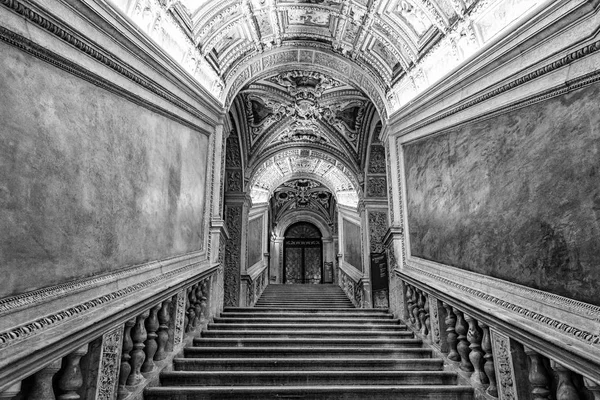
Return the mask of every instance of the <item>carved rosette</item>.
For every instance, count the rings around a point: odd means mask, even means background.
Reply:
[[[175,313],[174,336],[173,342],[174,346],[178,346],[183,342],[184,334],[185,315],[186,309],[186,292],[185,290],[177,294],[177,300],[175,309]]]
[[[511,358],[510,343],[509,337],[490,328],[491,341],[493,349],[495,368],[498,385],[498,398],[505,400],[518,400],[518,396],[515,387],[515,374]]]
[[[122,346],[123,334],[123,326],[120,326],[104,334],[102,338],[102,345],[100,357],[100,365],[95,398],[99,400],[112,400],[116,398],[118,379],[120,358]]]

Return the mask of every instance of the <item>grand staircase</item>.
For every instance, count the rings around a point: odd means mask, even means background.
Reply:
[[[160,386],[146,389],[144,396],[146,400],[243,399],[445,399],[473,400],[472,387],[457,385],[456,373],[444,371],[441,359],[433,358],[432,351],[424,347],[404,325],[385,310],[356,309],[339,287],[332,285],[269,285],[254,308],[227,308],[184,352],[184,357],[174,359],[174,371],[163,372],[160,377]]]

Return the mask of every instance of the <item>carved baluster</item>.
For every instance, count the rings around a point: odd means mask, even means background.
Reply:
[[[531,387],[532,400],[549,400],[551,392],[549,391],[550,379],[541,355],[533,350],[525,347],[525,352],[529,359],[529,376],[528,376]]]
[[[57,398],[57,400],[76,400],[81,398],[77,392],[83,384],[83,378],[80,365],[80,360],[88,351],[88,344],[82,346],[65,357],[65,362],[66,364],[63,372],[57,383],[58,387],[62,393]]]
[[[60,359],[51,363],[38,372],[34,375],[32,388],[29,393],[28,400],[55,400],[55,397],[53,387],[53,377],[61,369],[62,360]]]
[[[457,336],[457,350],[461,358],[460,369],[466,372],[471,372],[474,370],[473,366],[470,361],[469,357],[470,349],[470,345],[467,339],[468,325],[463,317],[463,313],[459,310],[453,307],[453,311],[457,318],[455,329]]]
[[[481,347],[484,352],[484,370],[489,382],[489,385],[486,391],[489,395],[494,397],[498,397],[497,381],[496,378],[493,354],[489,328],[485,323],[479,321],[479,325],[483,332],[483,337],[481,343]]]
[[[189,298],[189,307],[187,311],[189,321],[188,326],[188,330],[186,331],[191,331],[195,326],[196,328],[196,320],[197,316],[195,311],[196,299],[196,292],[198,285],[196,284],[190,289]]]
[[[464,320],[468,323],[469,327],[467,335],[467,339],[470,344],[469,360],[470,360],[474,370],[473,374],[471,376],[471,382],[476,385],[482,385],[488,383],[487,377],[483,369],[484,353],[481,348],[482,334],[477,325],[477,321],[471,316],[467,314],[464,314]]]
[[[456,317],[453,312],[451,306],[443,302],[442,304],[446,312],[446,316],[445,321],[447,336],[447,341],[449,349],[449,352],[447,356],[449,360],[457,362],[460,361],[460,356],[457,351],[457,335],[455,331]]]
[[[145,327],[147,334],[147,338],[144,344],[145,360],[141,367],[141,372],[146,373],[151,372],[154,367],[154,356],[157,350],[158,346],[156,339],[158,336],[156,332],[159,328],[159,324],[157,314],[161,307],[161,302],[159,304],[151,308],[149,313],[149,317],[145,321]]]
[[[0,393],[0,399],[12,399],[20,393],[21,389],[21,382],[19,381],[11,386]]]
[[[424,294],[421,290],[417,290],[417,316],[419,321],[421,334],[426,338],[428,334],[428,330],[425,322],[426,318],[425,305],[425,298]]]
[[[140,371],[145,359],[144,347],[145,347],[144,343],[147,338],[147,334],[144,323],[145,319],[149,316],[149,311],[146,311],[137,316],[135,324],[132,329],[131,336],[133,343],[133,349],[131,353],[131,358],[130,362],[132,371],[127,380],[127,385],[134,386],[140,383],[144,379]]]
[[[421,329],[421,323],[419,317],[419,296],[420,298],[418,291],[414,286],[412,289],[412,311],[411,311],[413,318],[415,328],[420,331]]]
[[[584,377],[583,380],[584,380],[584,384],[588,390],[593,394],[594,400],[600,400],[600,383],[592,381],[591,379]]]
[[[207,319],[208,317],[207,309],[208,307],[208,295],[209,297],[208,288],[208,279],[204,280],[201,285],[202,289],[202,295],[200,299],[200,319],[203,321]]]
[[[167,343],[169,339],[169,334],[170,306],[171,300],[170,298],[163,301],[158,315],[159,326],[157,344],[157,350],[154,356],[154,361],[160,361],[165,359],[167,355],[166,348]]]
[[[177,322],[176,314],[178,311],[178,301],[179,295],[174,295],[171,299],[169,305],[169,309],[168,313],[169,317],[168,326],[168,339],[164,350],[168,353],[172,352],[174,350],[175,338],[175,325]],[[184,318],[184,323],[183,327],[185,327],[185,315]]]
[[[408,319],[410,323],[414,325],[415,323],[413,313],[413,289],[411,285],[407,284],[405,285],[406,289],[406,302],[408,315]]]
[[[425,335],[429,336],[432,341],[433,339],[431,329],[430,315],[430,311],[429,296],[426,292],[422,291],[425,300],[424,305],[424,313],[425,311],[423,324],[427,333]]]
[[[194,327],[196,327],[202,323],[202,301],[206,299],[203,294],[202,289],[202,285],[200,284],[199,283],[196,289],[196,301],[194,307],[196,319],[195,322]]]
[[[554,361],[551,361],[551,367],[555,372],[557,377],[557,381],[556,400],[579,400],[580,398],[577,390],[574,385],[572,378],[572,373],[569,369],[558,363]]]
[[[189,331],[189,317],[188,313],[189,305],[189,292],[191,289],[192,288],[188,288],[186,291],[185,299],[185,303],[184,322],[184,331],[187,332]]]
[[[124,325],[124,331],[122,348],[121,363],[119,375],[118,399],[124,398],[128,393],[125,387],[128,378],[131,372],[131,366],[130,362],[131,357],[130,353],[133,348],[133,342],[131,338],[131,330],[135,323],[135,319],[131,319],[133,320],[126,321]]]

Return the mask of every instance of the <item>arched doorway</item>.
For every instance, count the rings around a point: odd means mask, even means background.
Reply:
[[[284,237],[284,283],[289,284],[318,284],[323,282],[323,250],[322,235],[319,229],[313,224],[306,222],[299,222],[290,226],[286,231]]]

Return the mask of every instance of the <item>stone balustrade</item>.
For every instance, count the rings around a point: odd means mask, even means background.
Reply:
[[[64,356],[47,363],[31,375],[26,376],[0,393],[0,399],[23,400],[72,400],[83,399],[108,400],[141,399],[144,387],[151,383],[155,383],[161,370],[171,363],[173,358],[212,317],[210,303],[214,296],[211,290],[218,271],[213,272],[182,288],[174,295],[170,293],[150,306],[136,312],[128,319],[119,323],[110,330],[86,344],[76,346]]]
[[[511,336],[510,332],[491,318],[475,315],[469,310],[464,310],[459,301],[448,299],[441,300],[435,297],[417,282],[402,280],[404,312],[401,316],[415,333],[434,348],[450,367],[458,372],[462,380],[471,384],[476,390],[477,394],[476,398],[517,400],[521,399],[546,400],[600,400],[600,383],[572,371],[568,366],[568,359],[553,359],[546,356],[543,348],[520,342]]]

